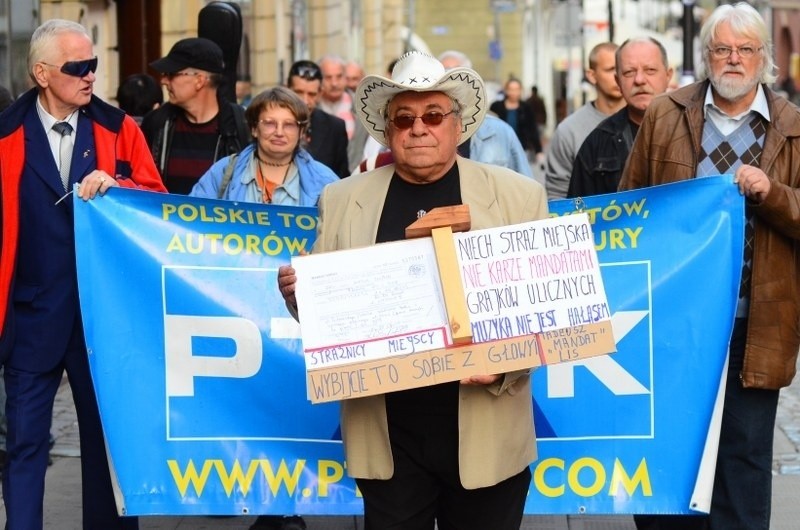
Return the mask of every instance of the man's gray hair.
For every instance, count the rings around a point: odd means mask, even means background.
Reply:
[[[773,83],[776,79],[775,73],[777,69],[773,59],[773,47],[769,31],[763,18],[756,9],[745,2],[741,2],[731,5],[727,4],[721,5],[714,10],[703,25],[700,32],[700,38],[703,70],[699,74],[699,79],[705,79],[710,71],[711,50],[712,44],[717,37],[719,26],[723,24],[728,24],[734,33],[756,40],[760,49],[758,53],[762,60],[762,67],[759,77],[760,83]]]
[[[617,75],[621,74],[620,70],[621,66],[621,55],[624,48],[630,44],[637,43],[649,43],[655,45],[659,50],[663,66],[664,66],[665,70],[669,70],[670,66],[668,60],[667,51],[661,42],[654,38],[650,37],[634,37],[626,40],[618,47],[615,53],[615,68]]]
[[[448,50],[441,53],[437,58],[440,62],[444,62],[445,60],[449,59],[453,60],[457,62],[459,67],[472,68],[472,63],[466,54],[455,50]]]
[[[347,62],[342,56],[335,54],[326,54],[321,57],[316,63],[318,66],[322,66],[323,62],[331,62],[339,65],[343,68],[347,66]]]
[[[31,38],[28,55],[28,73],[35,82],[33,68],[36,63],[42,62],[48,53],[51,52],[50,48],[54,39],[63,34],[68,33],[75,33],[83,35],[90,39],[92,39],[85,27],[75,22],[62,19],[51,19],[40,25],[34,32]]]

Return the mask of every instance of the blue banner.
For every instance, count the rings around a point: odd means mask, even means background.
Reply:
[[[287,312],[277,288],[277,268],[313,245],[317,221],[315,209],[217,201],[115,188],[91,202],[76,201],[75,219],[80,293],[90,364],[124,512],[131,515],[166,514],[356,514],[364,511],[353,480],[346,475],[335,404],[311,405],[307,398],[299,328]],[[581,206],[592,218],[619,353],[539,370],[534,375],[534,403],[539,452],[526,513],[685,513],[689,510],[725,356],[737,293],[742,251],[743,201],[728,176],[585,199]],[[573,200],[550,202],[554,216],[576,210]]]

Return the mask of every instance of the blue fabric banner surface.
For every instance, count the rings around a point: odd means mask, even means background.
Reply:
[[[336,404],[311,405],[307,398],[299,327],[285,308],[276,283],[278,266],[289,263],[290,255],[312,248],[316,226],[315,209],[216,201],[115,188],[91,202],[76,201],[75,220],[81,302],[91,367],[109,448],[126,514],[352,514],[364,511],[353,480],[346,476]],[[688,513],[727,348],[737,295],[742,252],[743,201],[728,176],[584,199],[582,206],[592,220],[618,348],[615,354],[537,370],[534,375],[534,402],[539,454],[525,512],[531,513]],[[552,215],[564,215],[576,210],[574,201],[550,202]]]

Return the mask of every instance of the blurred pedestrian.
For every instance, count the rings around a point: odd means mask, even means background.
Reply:
[[[152,77],[146,74],[133,74],[125,79],[118,88],[116,97],[119,107],[132,117],[140,125],[144,115],[160,106],[163,102],[163,93],[160,84]]]
[[[537,125],[530,107],[521,100],[522,94],[522,83],[517,79],[512,77],[505,82],[504,89],[504,95],[503,99],[492,103],[490,109],[498,117],[510,125],[531,160],[541,161],[542,156],[542,146]]]

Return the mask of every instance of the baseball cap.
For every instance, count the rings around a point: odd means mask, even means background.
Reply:
[[[219,46],[211,40],[203,38],[187,38],[176,42],[166,56],[149,64],[156,72],[167,74],[174,73],[187,68],[192,68],[218,74],[224,72],[223,52]]]

